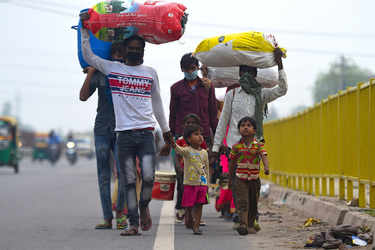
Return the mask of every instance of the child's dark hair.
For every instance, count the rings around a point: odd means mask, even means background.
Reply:
[[[181,69],[190,69],[191,66],[195,66],[199,67],[199,61],[191,54],[193,53],[188,53],[184,55],[183,55],[180,61],[180,65]]]
[[[190,144],[188,140],[193,133],[197,131],[201,131],[202,130],[200,126],[198,125],[189,125],[184,128],[184,132],[183,137],[185,141],[189,146]]]
[[[247,121],[249,121],[255,130],[257,129],[256,122],[253,118],[246,116],[247,117],[243,117],[238,123],[238,129],[240,129],[241,124]]]
[[[145,48],[145,40],[141,37],[137,35],[134,35],[130,37],[124,40],[123,39],[123,44],[125,48],[126,48],[131,41],[136,40],[140,42],[141,42],[143,48]]]
[[[118,54],[123,55],[124,50],[124,46],[122,42],[113,42],[111,46],[110,52],[112,57],[115,53],[120,53]]]
[[[197,125],[200,125],[201,120],[200,120],[199,116],[193,113],[189,113],[191,114],[186,115],[183,120],[184,123],[186,123],[186,121],[190,119],[194,119]]]

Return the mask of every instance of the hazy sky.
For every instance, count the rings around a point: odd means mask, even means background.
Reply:
[[[183,77],[179,65],[179,60],[184,53],[193,51],[200,41],[208,37],[237,32],[243,32],[252,30],[273,33],[281,46],[288,50],[284,65],[288,77],[289,89],[287,95],[272,103],[272,107],[277,109],[279,115],[286,116],[297,105],[312,105],[311,89],[317,74],[328,69],[330,63],[342,54],[352,58],[360,66],[375,72],[375,36],[373,14],[375,2],[370,0],[366,1],[321,0],[309,1],[294,0],[254,1],[245,0],[217,1],[190,0],[192,1],[177,1],[186,5],[190,14],[185,34],[180,41],[162,45],[146,45],[144,64],[154,67],[159,75],[162,95],[166,114],[169,113],[170,86]],[[0,27],[1,35],[0,46],[1,50],[0,61],[0,112],[4,102],[11,101],[15,114],[17,109],[23,122],[41,131],[47,131],[53,128],[65,131],[72,130],[82,131],[92,129],[96,112],[97,98],[96,94],[86,102],[80,102],[78,97],[80,88],[85,77],[79,65],[77,55],[77,34],[70,27],[78,23],[78,14],[81,9],[93,6],[98,1],[46,0],[0,0]]]

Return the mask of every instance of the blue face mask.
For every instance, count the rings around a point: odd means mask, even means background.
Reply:
[[[190,73],[188,72],[184,72],[185,79],[189,81],[195,80],[198,76],[198,70],[196,70]]]

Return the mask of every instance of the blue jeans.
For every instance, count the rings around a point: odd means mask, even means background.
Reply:
[[[116,134],[110,132],[105,135],[95,135],[95,142],[97,165],[97,170],[99,189],[100,196],[104,219],[107,220],[112,220],[113,218],[112,208],[111,191],[111,173],[110,156],[111,150],[115,158],[115,167],[117,168],[117,172],[119,172],[119,164],[117,148],[116,143]],[[125,185],[122,183],[123,179],[119,178],[118,181],[118,197],[116,207],[118,211],[124,211],[125,195],[125,190],[124,192]]]
[[[118,132],[117,142],[120,167],[120,177],[125,179],[126,186],[125,190],[127,195],[128,215],[131,226],[138,227],[139,225],[139,215],[138,208],[143,209],[147,208],[151,198],[154,181],[155,171],[155,153],[156,153],[153,133],[149,130],[128,130],[124,131]],[[136,191],[136,157],[139,158],[142,180],[142,186],[139,204],[138,206]]]

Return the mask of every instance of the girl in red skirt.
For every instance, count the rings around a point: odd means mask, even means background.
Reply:
[[[184,130],[184,138],[188,146],[184,147],[175,144],[171,145],[175,148],[177,154],[182,155],[184,162],[184,189],[182,201],[182,206],[186,208],[186,226],[193,229],[193,234],[198,235],[203,234],[199,228],[202,214],[203,205],[208,203],[207,197],[209,173],[209,164],[207,151],[201,148],[201,145],[203,141],[203,137],[201,133],[201,128],[195,124],[190,126],[186,126]]]

